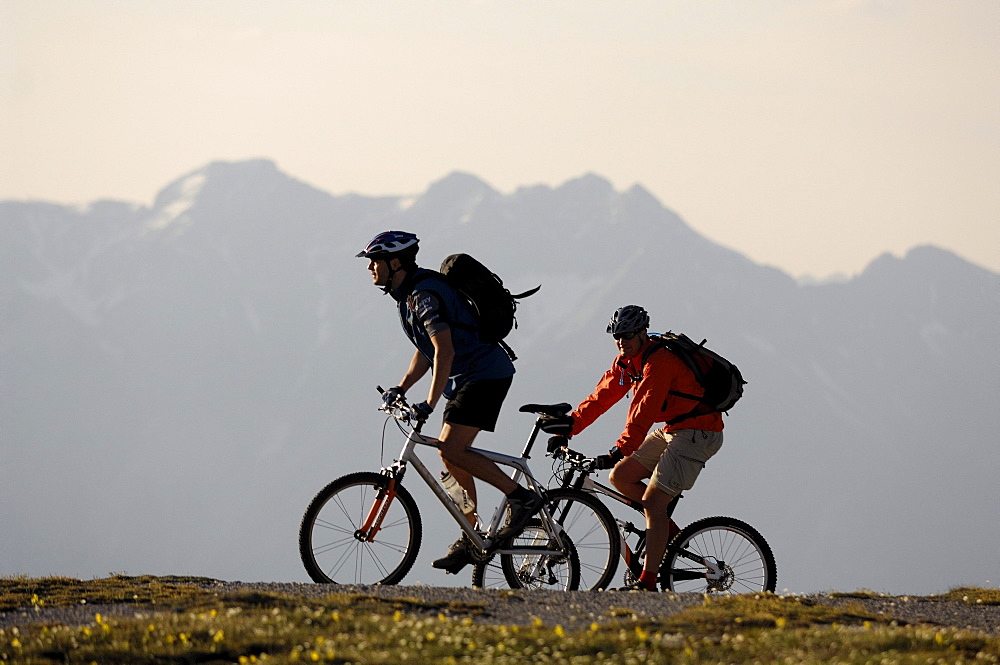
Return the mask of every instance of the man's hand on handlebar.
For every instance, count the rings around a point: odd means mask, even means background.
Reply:
[[[415,405],[408,404],[405,398],[405,391],[401,388],[397,386],[388,390],[383,390],[380,385],[376,387],[382,398],[381,403],[378,410],[388,414],[391,417],[404,422],[416,421],[423,422],[430,413],[425,414],[423,418],[418,417],[419,415],[415,409]]]
[[[391,409],[400,406],[401,404],[405,404],[405,390],[399,386],[396,386],[382,392],[382,404],[384,408]]]
[[[594,460],[594,468],[598,470],[605,470],[614,468],[624,457],[621,449],[616,446],[610,450],[608,454],[597,456]]]
[[[425,422],[433,412],[433,408],[425,401],[412,405],[411,410],[415,418],[420,422]]]

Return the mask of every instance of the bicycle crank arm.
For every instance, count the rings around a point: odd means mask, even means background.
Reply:
[[[671,569],[670,573],[673,579],[680,581],[688,581],[702,579],[713,581],[723,580],[726,576],[725,567],[725,563],[721,561],[714,563],[702,560],[699,562],[709,570],[701,571],[689,569]]]
[[[708,579],[709,574],[704,572],[699,572],[694,570],[682,569],[670,569],[670,575],[673,580],[680,581],[690,581],[704,579]]]

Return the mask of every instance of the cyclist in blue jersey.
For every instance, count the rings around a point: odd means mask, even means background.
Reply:
[[[386,391],[382,398],[388,403],[403,395],[427,373],[432,373],[426,399],[413,407],[426,419],[432,413],[442,396],[446,397],[440,441],[440,453],[445,466],[476,504],[475,477],[494,486],[508,497],[511,512],[508,524],[498,535],[497,543],[516,535],[542,506],[542,498],[518,484],[489,459],[469,449],[480,430],[493,431],[515,371],[509,356],[498,343],[484,343],[478,339],[475,318],[462,297],[438,273],[418,267],[415,263],[420,241],[413,233],[387,231],[377,235],[357,256],[367,258],[373,283],[396,301],[403,330],[416,348],[408,368],[397,386]],[[454,575],[471,562],[468,539],[463,534],[445,556],[433,562],[433,566]],[[465,516],[475,526],[475,513]]]

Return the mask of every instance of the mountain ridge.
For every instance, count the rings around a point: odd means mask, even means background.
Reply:
[[[331,477],[386,461],[371,436],[380,429],[373,386],[397,380],[411,355],[392,309],[354,255],[377,231],[395,227],[419,233],[426,265],[458,250],[473,253],[498,272],[513,292],[541,283],[544,287],[517,310],[520,326],[508,339],[521,358],[500,429],[520,437],[530,425],[515,407],[529,401],[580,401],[614,357],[603,329],[611,310],[633,301],[649,308],[655,330],[687,331],[737,362],[750,382],[745,398],[727,420],[726,443],[681,509],[686,519],[714,512],[742,517],[762,530],[777,551],[785,585],[800,591],[854,585],[916,592],[943,565],[961,582],[983,584],[977,551],[1000,542],[998,530],[981,522],[995,501],[986,490],[1000,458],[993,443],[1000,420],[993,410],[1000,373],[1000,277],[942,248],[916,246],[900,258],[885,253],[846,283],[808,285],[701,236],[639,185],[618,193],[605,179],[590,173],[556,187],[528,186],[503,195],[472,174],[452,172],[417,196],[331,195],[284,173],[270,160],[212,163],[169,182],[149,206],[103,200],[82,208],[44,203],[0,201],[0,421],[4,423],[0,505],[19,507],[3,514],[0,573],[93,575],[124,568],[178,572],[177,566],[227,579],[304,579],[304,572],[289,550],[304,504]],[[602,453],[619,434],[624,416],[618,407],[579,438],[583,451]],[[252,552],[231,545],[272,534]],[[99,514],[70,498],[93,495]],[[947,500],[928,506],[927,492],[946,492]],[[937,525],[936,539],[921,537],[925,522]],[[901,550],[913,553],[905,566],[892,565]],[[44,478],[45,493],[34,492],[32,478]],[[70,553],[59,546],[69,537],[78,544]]]

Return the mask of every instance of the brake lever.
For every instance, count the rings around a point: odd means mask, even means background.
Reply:
[[[567,460],[580,468],[580,470],[586,473],[590,473],[595,472],[596,458],[589,458],[577,451],[567,449],[566,454]]]
[[[397,395],[397,397],[392,404],[387,404],[383,402],[378,408],[378,410],[398,419],[408,423],[412,420],[418,421],[413,412],[411,407],[402,396]],[[378,384],[376,388],[380,395],[384,395],[386,391]]]

